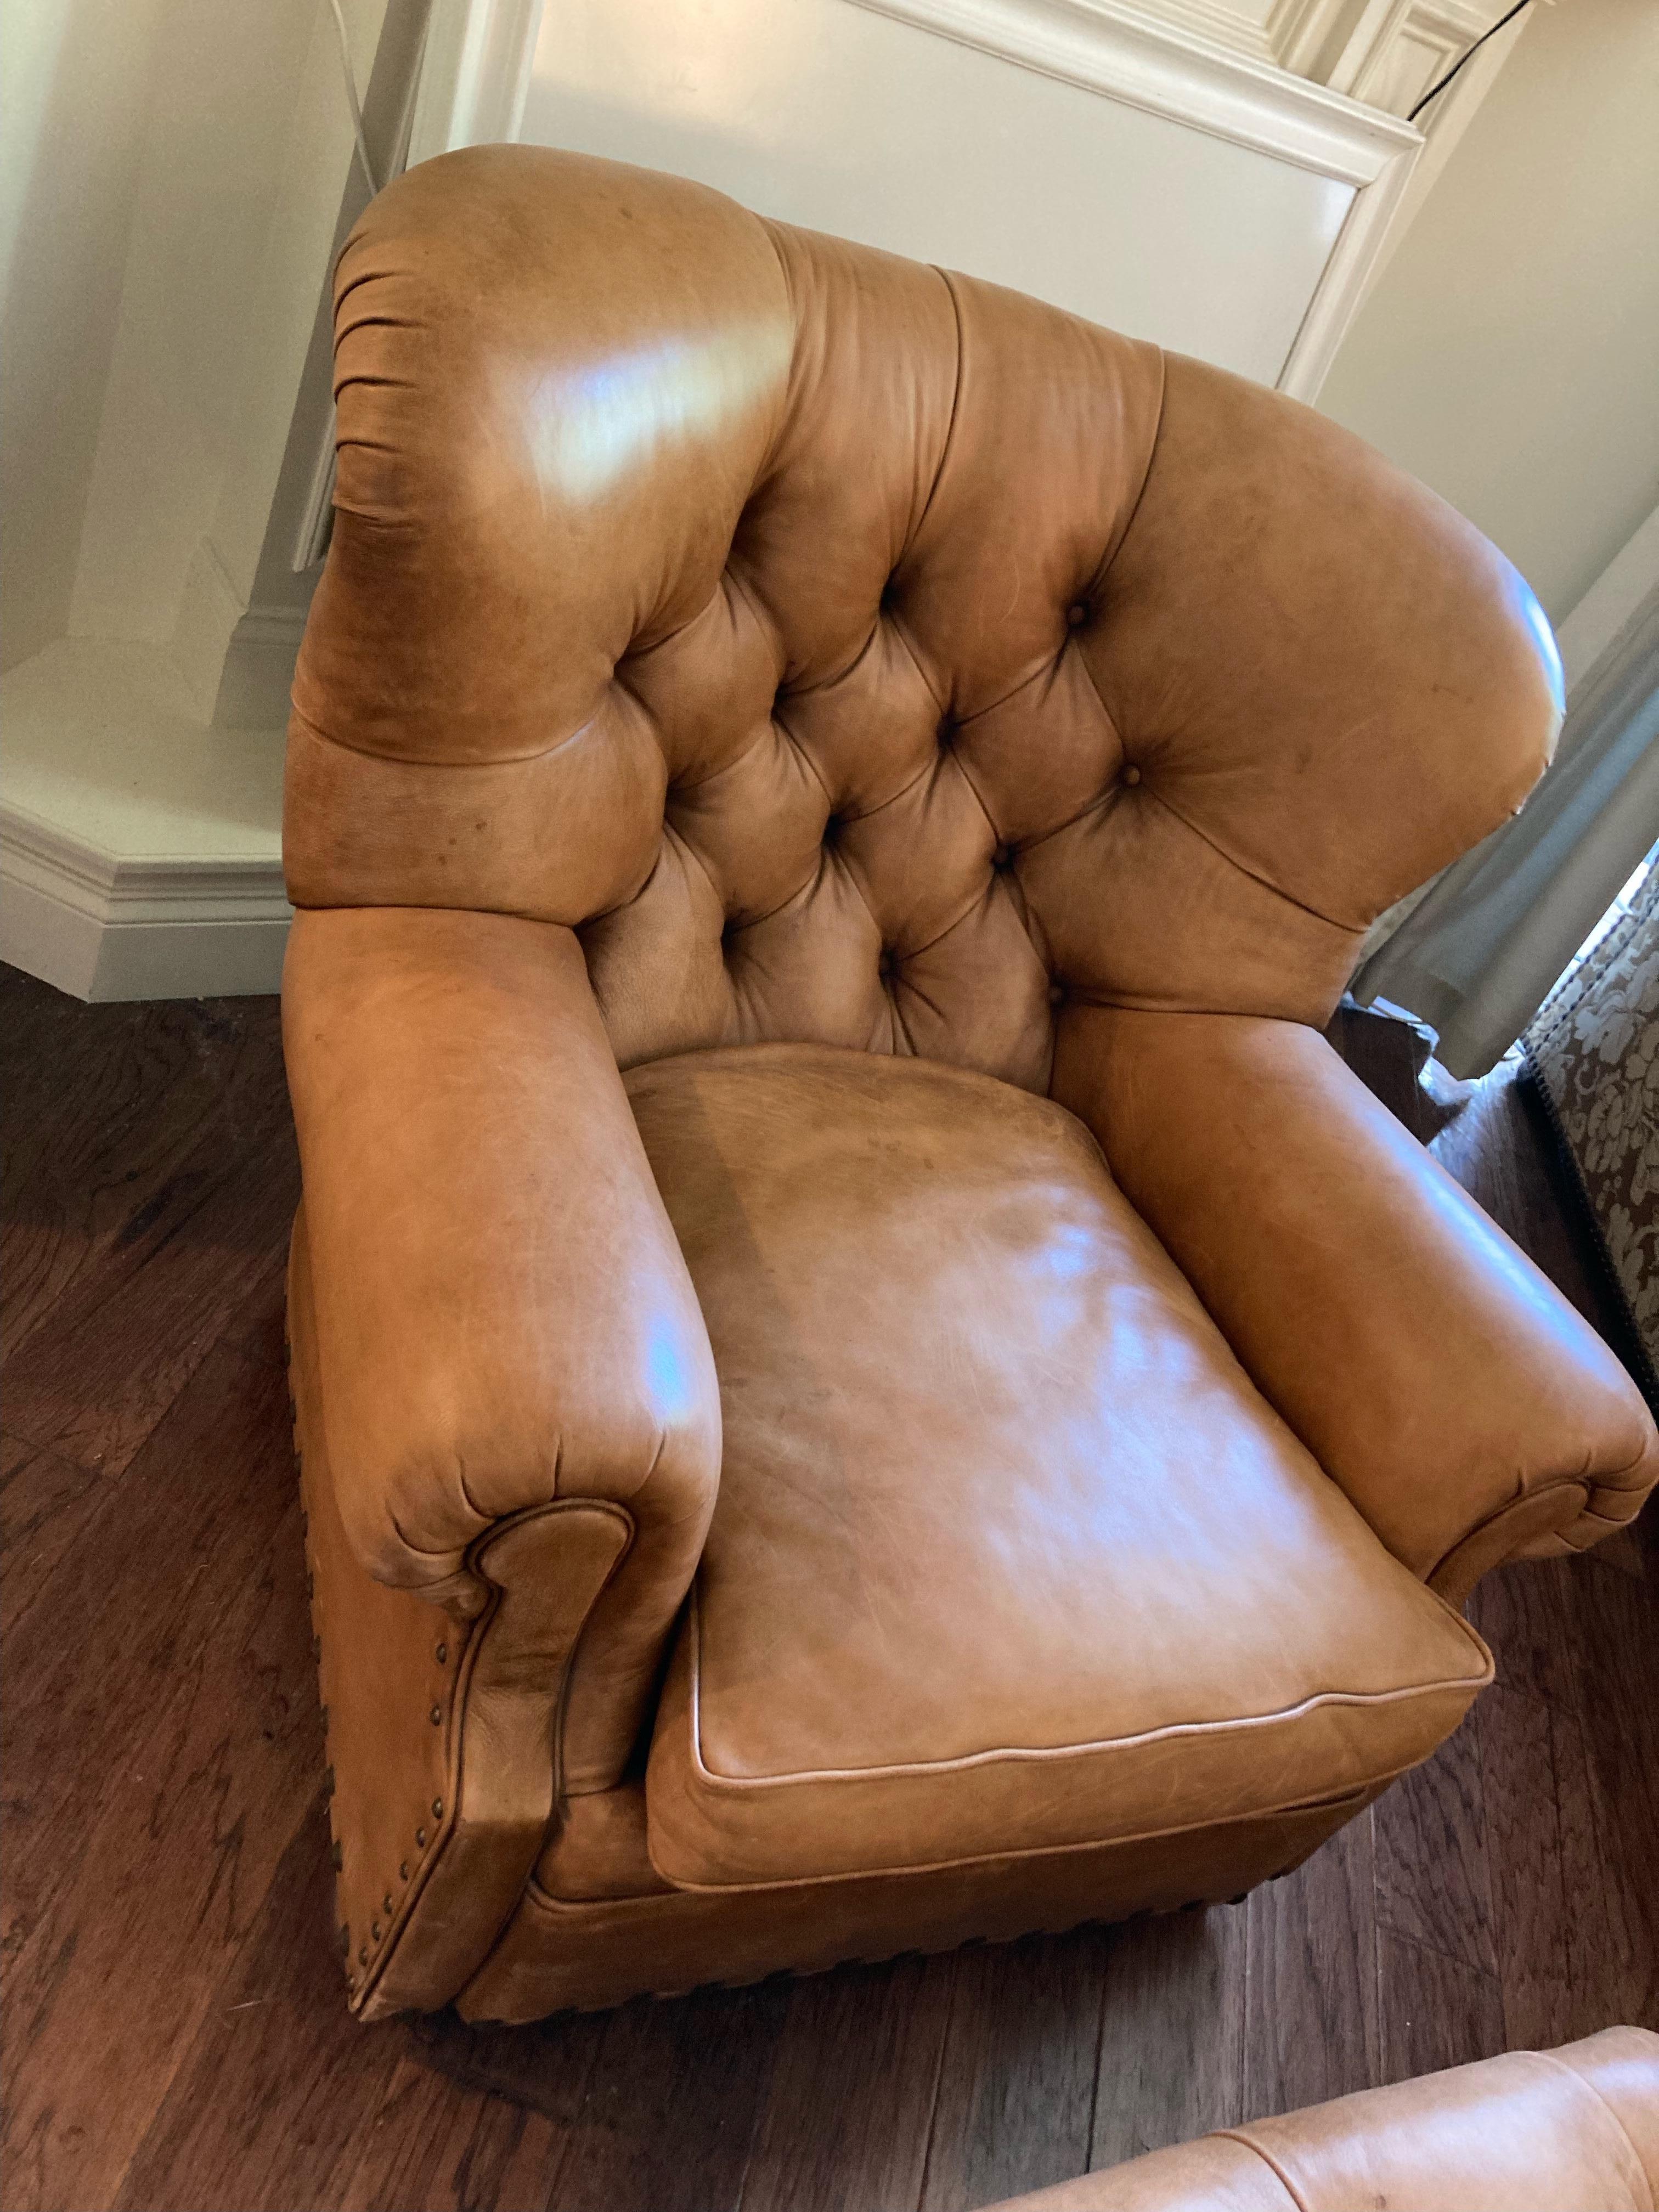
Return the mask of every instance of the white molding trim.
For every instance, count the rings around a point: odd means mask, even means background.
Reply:
[[[853,3],[999,58],[1360,188],[1370,187],[1422,145],[1416,127],[1121,0],[850,0]]]
[[[520,132],[544,0],[433,0],[407,154],[407,167],[465,145],[516,140]]]
[[[1388,231],[1425,140],[1414,125],[1119,0],[850,0],[852,3],[1348,185],[1355,194],[1303,322],[1276,380],[1279,389],[1305,401],[1314,398],[1364,293],[1375,255]]]
[[[246,860],[116,858],[18,805],[0,805],[0,958],[82,1000],[103,1001],[276,993],[292,910],[284,896],[281,862]]]

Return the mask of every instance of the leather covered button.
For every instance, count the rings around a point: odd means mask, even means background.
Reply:
[[[941,750],[948,749],[953,741],[956,732],[957,725],[948,715],[940,720],[936,732],[938,743]]]
[[[1120,781],[1124,786],[1133,787],[1139,784],[1141,781],[1141,770],[1137,767],[1131,764],[1125,766],[1121,772]]]
[[[1089,620],[1092,610],[1086,602],[1079,599],[1067,607],[1066,618],[1069,628],[1076,629],[1084,626]]]
[[[1053,1006],[1057,1006],[1063,1003],[1066,994],[1065,984],[1056,980],[1050,982],[1048,992],[1048,1003]]]
[[[895,972],[896,964],[895,957],[890,949],[884,947],[879,954],[878,963],[878,974],[884,981],[890,979]]]
[[[998,842],[992,857],[992,866],[994,872],[1000,873],[1009,872],[1012,867],[1015,857],[1014,847],[1006,842]]]

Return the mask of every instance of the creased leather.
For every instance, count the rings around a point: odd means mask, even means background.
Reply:
[[[1322,1024],[1374,915],[1513,811],[1547,759],[1559,717],[1559,667],[1525,584],[1459,517],[1334,426],[1276,396],[984,283],[757,217],[700,185],[547,149],[496,146],[423,162],[374,200],[342,252],[335,287],[339,461],[334,534],[297,667],[284,799],[284,866],[295,904],[284,1024],[301,1150],[318,1355],[301,1419],[323,1439],[344,1560],[479,1627],[507,1674],[470,1752],[479,1815],[481,1905],[441,1894],[442,1940],[404,1941],[374,2002],[433,2001],[476,1965],[544,1802],[566,1898],[550,1921],[531,1890],[501,1940],[516,1996],[635,1987],[649,1926],[704,1973],[902,1941],[903,1917],[939,1939],[1154,1902],[1140,1816],[1182,1822],[1194,1895],[1270,1871],[1287,1821],[1329,1824],[1454,1723],[1485,1662],[1316,1469],[1320,1454],[1398,1554],[1452,1594],[1506,1549],[1577,1546],[1632,1510],[1653,1448],[1615,1377],[1548,1326],[1550,1440],[1516,1462],[1458,1410],[1461,1375],[1388,1343],[1379,1370],[1422,1383],[1432,1480],[1348,1439],[1323,1350],[1267,1349],[1280,1292],[1240,1243],[1250,1312],[1176,1273],[1196,1225],[1107,1176],[1084,1132],[1122,1070],[1070,1073],[1091,1020],[1228,1014]],[[854,1179],[803,1246],[781,1205],[721,1213],[731,1249],[691,1255],[723,1337],[721,1369],[619,1077],[690,1054],[799,1048],[859,1070],[781,1089],[745,1175]],[[835,1752],[859,1787],[748,1831],[672,1776],[696,1638],[749,1665],[796,1583],[809,1594],[789,1632],[836,1629],[815,1685],[790,1657],[794,1748]],[[945,1595],[1007,1634],[1003,1677],[953,1625],[966,1696],[948,1694],[900,1607],[880,1523],[931,1514]],[[732,1889],[604,1898],[639,1870],[615,1823],[669,1682],[653,1782],[664,1865]],[[1504,1270],[1469,1222],[1419,1249],[1468,1295],[1447,1341],[1506,1343]],[[424,1659],[403,1696],[373,1667],[389,1752],[363,1793],[417,1767]],[[723,1389],[746,1470],[664,1678],[721,1483]],[[742,1759],[780,1749],[726,1674],[709,1743]],[[1092,1577],[1162,1651],[1115,1673]],[[769,1546],[746,1627],[721,1561],[744,1556],[744,1515]],[[1273,1176],[1249,1162],[1199,1208],[1261,1213]],[[823,1880],[848,1896],[815,1936],[775,1899]],[[865,1685],[864,1734],[833,1710],[841,1660]],[[1400,1296],[1376,1304],[1378,1335],[1419,1326]],[[1209,1127],[1190,1098],[1169,1109],[1199,1149]],[[821,1257],[842,1271],[839,1307],[810,1287]],[[1056,1321],[1072,1358],[1043,1353],[1033,1315]],[[933,1255],[905,1246],[934,1193]],[[823,1389],[786,1420],[787,1382]],[[1333,1588],[1361,1626],[1334,1635]],[[1346,1371],[1361,1403],[1370,1340]]]
[[[507,1516],[559,1500],[586,1498],[625,1507],[635,1529],[629,1552],[594,1607],[573,1667],[562,1739],[565,1785],[601,1787],[618,1778],[646,1717],[665,1638],[695,1571],[719,1478],[720,1407],[707,1334],[595,1011],[579,950],[568,930],[496,915],[387,908],[299,915],[292,930],[284,984],[284,1041],[302,1164],[319,1347],[319,1388],[340,1516],[357,1557],[382,1580],[443,1599],[468,1595],[467,1548]]]
[[[1484,1567],[1517,1550],[1544,1548],[1593,1519],[1598,1535],[1630,1519],[1659,1474],[1659,1442],[1639,1394],[1607,1346],[1553,1287],[1310,1029],[1233,1016],[1180,1016],[1079,1008],[1062,1026],[1054,1091],[1094,1127],[1124,1189],[1192,1283],[1260,1388],[1399,1559],[1461,1600]]]
[[[342,254],[336,282],[340,473],[334,540],[296,675],[283,840],[290,894],[300,907],[384,903],[488,908],[577,927],[608,1031],[623,1066],[714,1045],[795,1040],[949,1060],[1042,1091],[1060,1003],[1237,1009],[1322,1024],[1375,915],[1513,811],[1547,760],[1559,717],[1558,673],[1542,618],[1520,577],[1458,516],[1341,429],[1291,401],[993,286],[753,216],[696,185],[545,149],[489,147],[421,164],[372,204]]]
[[[750,1888],[648,1893],[639,1886],[645,1845],[643,1793],[626,1788],[613,1793],[617,1828],[635,1822],[632,1848],[618,1841],[617,1894],[604,1899],[553,1893],[543,1885],[561,1871],[556,1844],[549,1849],[507,1929],[456,2003],[467,2019],[526,2021],[562,2008],[607,2006],[642,1993],[676,1994],[710,1981],[742,1984],[781,1970],[815,1972],[846,1960],[880,1960],[901,1952],[945,1950],[972,1938],[995,1941],[1230,1898],[1292,1869],[1369,1802],[1365,1793],[1257,1820],[1205,1822],[1196,1828],[1105,1844],[971,1860],[945,1868]]]
[[[965,1070],[825,1048],[772,1045],[660,1060],[628,1078],[629,1098],[706,1317],[721,1384],[725,1446],[720,1496],[653,1732],[647,1785],[653,1863],[681,1887],[838,1875],[1144,1834],[1212,1818],[1245,1818],[1370,1786],[1426,1754],[1457,1723],[1492,1665],[1475,1633],[1401,1568],[1256,1392],[1194,1294],[1115,1187],[1086,1130],[1060,1107]]]
[[[1652,2212],[1659,2189],[1659,2035],[1620,2026],[1552,2052],[1518,2051],[1218,2133],[998,2205],[987,2212]]]

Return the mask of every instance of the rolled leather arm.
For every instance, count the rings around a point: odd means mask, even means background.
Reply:
[[[572,933],[513,916],[437,909],[372,908],[301,912],[294,922],[284,980],[284,1041],[301,1155],[319,1394],[338,1512],[352,1551],[374,1577],[469,1613],[486,1598],[469,1558],[510,1516],[569,1499],[600,1501],[627,1516],[626,1550],[586,1619],[562,1731],[566,1785],[594,1788],[615,1779],[645,1711],[665,1640],[699,1559],[719,1478],[720,1427],[717,1382],[703,1318],[636,1130]]]
[[[1397,1558],[1455,1601],[1501,1558],[1580,1549],[1632,1518],[1659,1472],[1659,1438],[1637,1389],[1595,1333],[1309,1027],[1273,1018],[1081,1007],[1060,1036],[1053,1093],[1093,1127],[1116,1178],[1194,1285],[1252,1378]]]

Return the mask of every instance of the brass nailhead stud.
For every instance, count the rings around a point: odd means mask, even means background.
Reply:
[[[441,1643],[436,1646],[435,1654],[436,1662],[441,1665],[447,1663],[447,1647],[446,1643]]]
[[[426,1844],[426,1830],[422,1827],[417,1827],[416,1833],[416,1840],[418,1847],[423,1849]]]
[[[368,1954],[367,1945],[362,1945],[359,1949],[358,1957],[360,1965],[366,1966],[368,1962]]]
[[[410,1877],[410,1865],[406,1860],[399,1863],[399,1879],[406,1883]]]
[[[371,1923],[371,1935],[374,1941],[378,1943],[381,1936],[380,1923],[377,1920]]]
[[[429,1711],[429,1719],[432,1724],[435,1726],[441,1723],[442,1716],[441,1706],[434,1702]]]
[[[432,1802],[432,1812],[434,1819],[441,1820],[443,1814],[443,1803],[441,1798],[434,1798]]]
[[[1122,771],[1121,780],[1123,784],[1133,787],[1139,784],[1141,780],[1141,770],[1136,766],[1131,764],[1125,767]]]
[[[393,1899],[389,1891],[383,1899],[383,1909],[388,1917],[392,1915],[394,1910]]]

